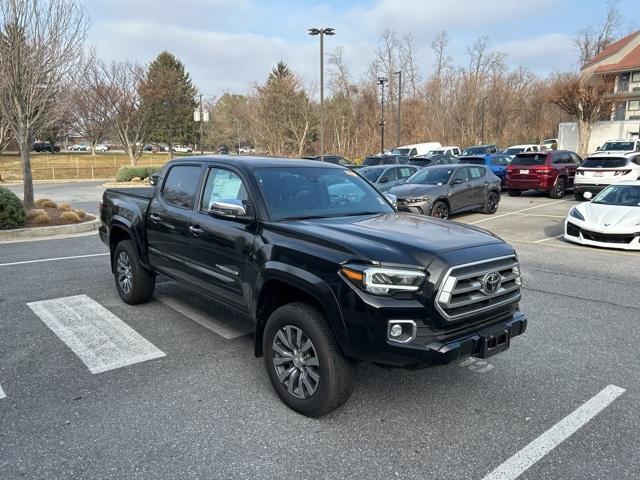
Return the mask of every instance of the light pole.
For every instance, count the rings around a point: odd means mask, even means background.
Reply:
[[[320,36],[320,160],[324,162],[324,136],[323,113],[323,78],[324,52],[323,41],[324,35],[330,36],[335,35],[335,30],[332,28],[311,28],[307,30],[309,34],[313,36],[318,35]]]
[[[384,106],[384,87],[385,83],[388,83],[388,79],[385,77],[378,77],[378,83],[381,88],[381,119],[380,123],[381,133],[381,154],[384,154],[384,134],[385,129]]]
[[[485,118],[485,102],[487,98],[487,96],[482,97],[481,106],[481,110],[482,114],[481,123],[481,145],[484,145],[484,138]]]
[[[396,146],[400,148],[401,142],[400,144],[401,130],[401,109],[402,87],[402,71],[397,71],[393,73],[398,76],[398,104],[397,111],[396,140]]]

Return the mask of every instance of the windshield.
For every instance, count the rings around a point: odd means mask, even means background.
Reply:
[[[375,183],[383,172],[384,172],[384,168],[366,168],[359,171],[359,173],[363,176],[369,181],[373,183]]]
[[[410,148],[396,148],[392,150],[392,154],[397,155],[409,155],[411,150]]]
[[[546,160],[546,154],[540,154],[538,155],[518,155],[511,161],[511,165],[544,165]]]
[[[640,185],[615,185],[615,184],[606,188],[592,200],[592,203],[599,204],[627,206],[640,207]]]
[[[623,157],[614,158],[608,157],[595,157],[591,158],[588,158],[583,162],[582,167],[587,168],[617,168],[624,167],[627,163],[627,159]]]
[[[289,220],[338,217],[382,213],[390,213],[394,211],[387,201],[366,181],[351,170],[321,167],[256,168],[255,175],[270,214],[273,220]]]
[[[519,148],[509,148],[505,150],[504,150],[503,154],[504,153],[507,155],[515,155],[524,151],[525,149],[526,148],[522,148],[518,147]]]
[[[469,147],[463,150],[462,152],[462,156],[475,155],[481,155],[489,153],[489,147],[485,146],[478,146],[474,147]]]
[[[460,164],[485,165],[485,161],[484,158],[460,158],[458,162]]]
[[[449,179],[453,173],[453,169],[441,168],[433,168],[420,171],[407,179],[406,184],[442,185],[448,183]]]
[[[606,142],[599,150],[606,151],[630,151],[634,150],[634,142],[631,141],[627,142]]]

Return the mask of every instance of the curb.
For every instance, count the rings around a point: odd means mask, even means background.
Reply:
[[[78,224],[62,225],[44,227],[24,228],[4,231],[0,231],[0,242],[4,243],[16,240],[33,239],[63,235],[69,235],[94,231],[99,229],[100,223],[100,219],[96,219]]]

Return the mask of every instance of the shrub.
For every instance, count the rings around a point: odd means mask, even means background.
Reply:
[[[35,206],[39,208],[43,208],[43,204],[48,202],[52,202],[51,201],[50,199],[43,198],[45,199],[39,199],[35,200]]]
[[[76,212],[72,211],[64,211],[60,216],[60,218],[66,221],[73,222],[77,222],[81,221],[79,216]]]
[[[142,179],[141,178],[136,176],[136,177],[131,178],[130,182],[134,182],[137,183],[142,182]]]
[[[49,224],[51,220],[50,219],[49,215],[45,212],[33,218],[32,222],[36,225],[44,225]]]
[[[116,175],[116,182],[128,182],[137,177],[141,179],[144,178],[149,177],[151,174],[159,172],[162,168],[162,166],[140,166],[136,167],[126,166],[119,169]]]
[[[62,202],[64,203],[60,203],[57,208],[61,211],[65,212],[67,211],[71,211],[72,209],[71,205],[67,202]]]
[[[31,209],[26,213],[26,217],[29,221],[40,215],[45,214],[47,212],[43,209]]]
[[[86,212],[84,210],[80,209],[76,210],[75,211],[75,212],[78,216],[80,219],[84,219],[86,216]]]
[[[23,205],[20,199],[12,192],[7,189],[0,187],[0,229],[6,229],[19,227],[24,224],[26,217],[26,213]]]
[[[38,205],[36,205],[40,208],[57,208],[57,204],[53,201],[48,199],[43,201]]]

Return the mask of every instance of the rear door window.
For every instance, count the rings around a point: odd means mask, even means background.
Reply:
[[[470,177],[473,180],[481,178],[485,175],[486,172],[484,168],[476,166],[472,166],[474,167],[469,167]]]
[[[194,205],[200,179],[201,167],[193,165],[179,165],[171,168],[168,173],[161,192],[163,199],[171,205],[181,208],[188,209],[192,209]]]
[[[416,169],[417,168],[411,167],[401,167],[400,169],[399,167],[400,176],[399,174],[399,179],[404,179],[409,177],[415,173]]]

